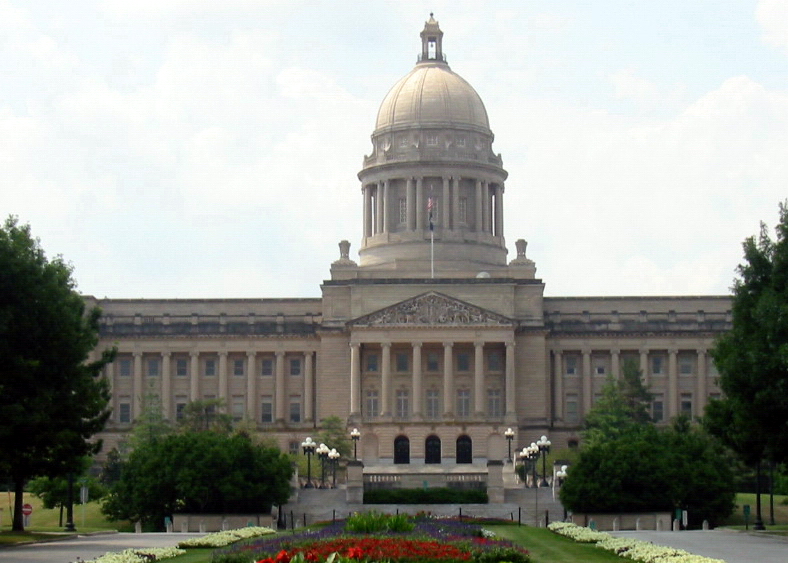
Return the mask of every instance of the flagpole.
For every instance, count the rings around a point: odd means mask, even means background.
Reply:
[[[431,224],[431,278],[434,279],[434,230],[432,227],[432,222]]]

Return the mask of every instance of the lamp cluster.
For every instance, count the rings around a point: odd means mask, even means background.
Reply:
[[[546,457],[550,450],[551,442],[544,434],[538,440],[523,448],[518,457],[525,462],[530,462],[532,474],[532,487],[540,486],[545,487],[549,486],[546,476]],[[538,459],[542,457],[542,474],[541,481],[538,481],[537,472]]]
[[[306,437],[301,446],[304,454],[307,458],[307,478],[304,488],[316,488],[312,480],[311,465],[311,459],[313,455],[317,455],[321,463],[321,475],[319,488],[328,488],[326,484],[326,468],[329,467],[331,471],[332,482],[332,486],[336,488],[336,472],[341,456],[340,452],[336,448],[332,448],[324,443],[317,444],[311,437]],[[354,445],[354,459],[357,459],[357,444],[361,436],[360,432],[356,427],[349,433]]]

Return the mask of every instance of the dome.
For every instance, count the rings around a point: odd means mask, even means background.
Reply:
[[[445,62],[420,62],[413,70],[394,85],[384,99],[379,109],[375,129],[378,131],[385,128],[432,125],[465,126],[489,132],[489,123],[487,113],[481,98],[470,84],[451,70]]]

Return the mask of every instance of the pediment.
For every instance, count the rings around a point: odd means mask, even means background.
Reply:
[[[436,292],[430,292],[401,302],[358,318],[348,324],[354,327],[401,327],[424,326],[459,326],[490,327],[513,326],[513,321],[506,317]]]

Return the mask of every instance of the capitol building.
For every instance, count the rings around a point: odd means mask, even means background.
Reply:
[[[99,349],[117,346],[117,358],[104,371],[112,386],[112,417],[102,435],[106,451],[119,441],[142,411],[145,396],[158,395],[166,419],[176,420],[190,401],[220,399],[234,419],[248,421],[275,440],[284,451],[298,453],[305,437],[316,435],[327,417],[338,417],[361,432],[357,453],[367,475],[398,471],[484,471],[489,462],[507,458],[506,428],[514,430],[512,450],[518,450],[546,434],[558,450],[578,444],[584,417],[599,396],[608,377],[620,377],[624,362],[635,361],[654,397],[650,413],[660,422],[682,413],[699,417],[709,398],[720,393],[709,351],[716,336],[731,328],[730,296],[621,297],[547,297],[524,240],[504,241],[506,173],[502,156],[493,149],[494,136],[484,103],[473,87],[448,65],[439,24],[431,15],[421,32],[421,48],[414,68],[389,89],[375,117],[371,151],[358,174],[360,194],[347,193],[363,207],[360,245],[354,254],[349,241],[338,241],[338,257],[330,266],[330,279],[321,281],[321,298],[194,299],[86,299],[103,310]]]

